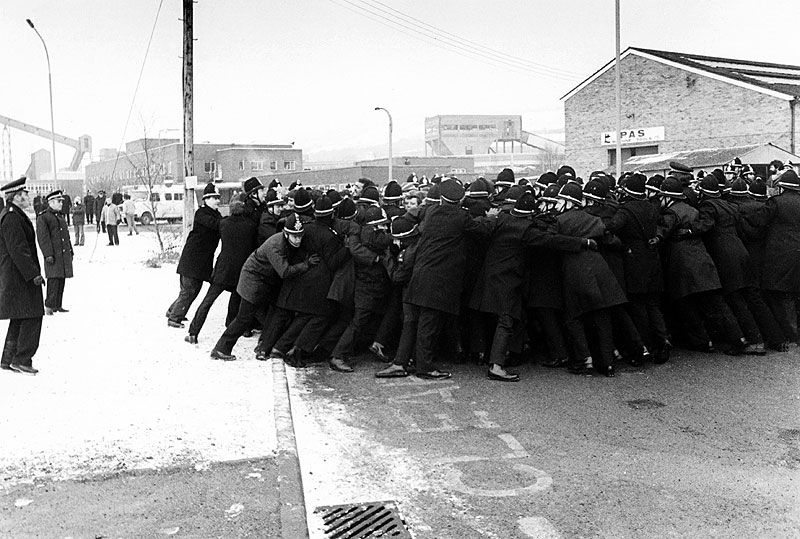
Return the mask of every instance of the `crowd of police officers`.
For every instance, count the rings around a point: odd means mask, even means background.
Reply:
[[[212,359],[235,361],[232,349],[241,336],[258,335],[257,359],[280,358],[293,367],[325,359],[334,371],[353,372],[352,361],[367,350],[388,364],[376,377],[402,377],[413,373],[428,380],[451,377],[437,365],[440,359],[488,364],[490,380],[519,381],[506,367],[529,357],[534,349],[545,348],[548,356],[543,365],[581,374],[614,375],[616,363],[667,362],[674,342],[702,352],[764,355],[769,350],[786,351],[797,342],[797,309],[800,292],[800,181],[793,165],[772,164],[778,169],[768,184],[739,161],[705,175],[674,161],[667,176],[626,173],[618,180],[603,171],[592,172],[585,182],[567,165],[534,179],[516,179],[508,168],[491,181],[480,177],[466,186],[455,177],[415,178],[379,186],[364,177],[348,191],[323,191],[293,185],[284,197],[279,181],[266,186],[250,177],[224,219],[218,210],[219,196],[213,184],[207,185],[179,263],[180,294],[166,312],[170,327],[184,327],[185,316],[205,281],[211,284],[190,325],[185,341],[195,343],[211,306],[224,290],[230,292],[226,325],[211,352]],[[214,264],[213,256],[221,239],[221,252]]]

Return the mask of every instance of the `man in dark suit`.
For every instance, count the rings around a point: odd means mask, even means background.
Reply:
[[[55,312],[68,312],[62,304],[65,280],[73,277],[73,252],[69,229],[62,213],[63,193],[60,189],[47,194],[46,200],[47,206],[37,217],[36,226],[39,246],[45,261],[45,273],[47,280],[47,292],[45,304],[45,314],[51,315]]]
[[[43,281],[36,251],[35,229],[23,210],[31,204],[25,185],[26,179],[22,177],[0,188],[6,199],[6,205],[0,214],[0,319],[10,320],[0,363],[0,369],[34,376],[39,370],[32,368],[32,359],[38,349],[44,312],[42,289]]]
[[[86,224],[93,224],[94,220],[95,210],[94,206],[95,198],[88,189],[85,198],[84,196],[83,204],[85,209],[86,217]]]

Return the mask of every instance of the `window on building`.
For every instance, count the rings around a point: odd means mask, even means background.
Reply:
[[[164,197],[165,201],[171,201],[172,199],[172,194],[170,193],[165,193]]]
[[[621,147],[621,157],[623,163],[631,157],[646,155],[653,155],[658,153],[658,147],[656,144],[651,146],[627,147]],[[609,166],[616,166],[616,147],[608,150],[609,159],[608,160]]]
[[[296,162],[294,161],[284,161],[284,170],[287,171],[294,171],[296,168]]]
[[[216,163],[215,161],[211,161],[209,162],[205,162],[204,165],[204,169],[206,173],[212,173],[216,172]]]
[[[466,146],[465,147],[465,154],[468,155],[472,155],[473,153],[473,147],[470,145]]]
[[[245,169],[245,161],[241,160],[238,162],[238,166],[240,171],[244,171]]]
[[[277,171],[278,169],[278,162],[273,160],[274,161],[270,161],[270,170],[273,171]]]
[[[254,171],[263,171],[264,169],[264,161],[262,160],[259,160],[255,161],[251,161],[251,170]]]

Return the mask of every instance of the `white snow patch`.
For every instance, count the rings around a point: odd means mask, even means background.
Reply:
[[[155,270],[142,265],[157,246],[151,231],[130,238],[121,230],[121,246],[109,247],[105,236],[100,234],[92,261],[88,261],[96,236],[93,227],[86,226],[86,246],[75,247],[75,277],[66,281],[64,307],[71,311],[44,318],[41,345],[33,364],[41,372],[33,378],[0,370],[0,447],[0,486],[10,486],[34,477],[46,476],[61,479],[130,469],[157,468],[180,464],[196,465],[198,471],[206,468],[208,462],[260,457],[272,454],[276,448],[269,363],[253,360],[254,339],[242,339],[234,352],[242,359],[235,362],[212,361],[207,355],[223,329],[228,295],[224,293],[213,307],[200,336],[199,347],[183,342],[186,331],[166,327],[165,311],[178,294],[178,277],[172,264]],[[207,284],[188,314],[189,319],[205,293]],[[8,322],[1,322],[0,331],[4,336]]]

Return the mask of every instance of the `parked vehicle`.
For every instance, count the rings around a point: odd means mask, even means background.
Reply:
[[[142,225],[146,226],[152,223],[154,219],[163,219],[170,223],[181,221],[183,217],[184,205],[184,189],[183,185],[174,184],[170,186],[160,185],[154,186],[150,194],[145,186],[135,186],[123,188],[123,192],[130,195],[135,204],[136,218]]]

